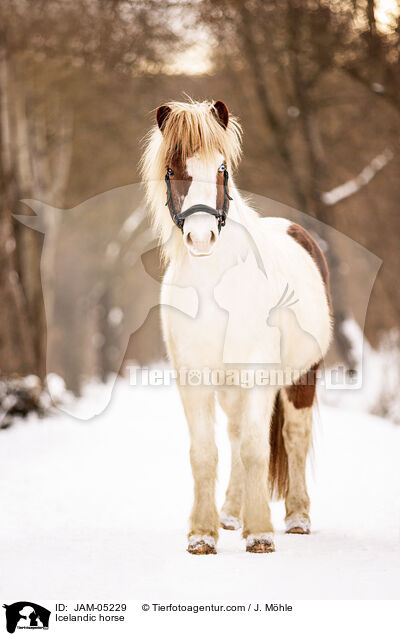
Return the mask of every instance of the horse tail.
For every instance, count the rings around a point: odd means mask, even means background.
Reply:
[[[269,442],[270,446],[269,475],[268,479],[270,494],[272,498],[281,499],[286,496],[288,488],[288,459],[284,444],[283,433],[284,415],[283,406],[280,396],[279,390],[275,399],[275,403],[270,426]]]

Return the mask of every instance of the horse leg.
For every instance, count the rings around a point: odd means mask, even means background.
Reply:
[[[284,443],[288,461],[288,488],[285,500],[286,508],[286,532],[294,534],[310,534],[310,519],[309,515],[310,501],[306,486],[306,461],[312,437],[312,404],[315,392],[315,386],[306,385],[304,386],[297,385],[281,391],[284,413],[284,422],[282,431]]]
[[[241,415],[240,391],[232,388],[228,391],[221,391],[218,395],[219,402],[228,417],[228,431],[231,447],[231,472],[229,484],[226,492],[225,501],[221,511],[220,520],[221,525],[224,529],[231,530],[238,530],[241,526],[240,518],[242,503],[243,477],[243,467],[240,455]]]
[[[193,554],[216,554],[215,544],[218,537],[219,518],[215,502],[215,487],[217,467],[217,450],[214,433],[214,419],[215,411],[214,392],[209,389],[199,386],[197,387],[180,387],[181,396],[189,428],[191,441],[190,456],[192,470],[194,481],[194,502],[190,519],[190,523],[188,551]]]
[[[243,416],[240,454],[244,469],[244,484],[242,517],[243,521],[243,536],[246,540],[246,550],[250,552],[264,553],[274,551],[273,534],[268,497],[267,480],[268,473],[269,453],[268,432],[274,406],[275,392],[269,387],[255,387],[246,394]]]

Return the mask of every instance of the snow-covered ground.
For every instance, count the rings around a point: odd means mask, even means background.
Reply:
[[[0,432],[0,561],[1,565],[0,596],[4,598],[193,599],[398,599],[400,595],[400,427],[375,417],[332,407],[320,407],[315,428],[314,457],[309,475],[313,533],[309,536],[288,536],[283,533],[283,503],[273,503],[277,553],[264,555],[246,553],[239,532],[221,531],[217,555],[200,557],[186,554],[186,529],[192,498],[192,483],[189,461],[189,443],[184,416],[175,387],[135,388],[120,379],[107,412],[92,421],[82,422],[60,413],[43,420],[29,419]],[[220,455],[218,500],[221,505],[229,471],[229,449],[224,418],[220,412],[216,429]]]

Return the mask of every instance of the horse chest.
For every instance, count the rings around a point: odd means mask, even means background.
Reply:
[[[220,367],[223,362],[223,345],[228,319],[227,315],[217,304],[213,296],[212,288],[196,290],[197,302],[197,310],[195,315],[190,315],[184,310],[177,310],[176,303],[180,292],[172,286],[166,285],[162,295],[162,319],[164,335],[169,352],[178,364],[191,367],[203,366]]]
[[[320,274],[305,252],[298,252],[295,268],[290,258],[283,259],[272,243],[265,252],[269,259],[264,264],[268,277],[260,269],[254,257],[248,256],[245,261],[235,259],[229,252],[226,259],[211,258],[207,263],[200,261],[196,265],[187,260],[183,266],[172,266],[164,280],[162,299],[162,309],[164,336],[170,356],[175,365],[192,368],[205,367],[220,368],[227,364],[273,364],[283,368],[307,369],[313,364],[321,360],[329,343],[330,327],[329,311]],[[293,306],[274,309],[286,289],[294,302]],[[289,251],[292,244],[284,242],[281,252]],[[192,293],[191,304],[186,301]]]

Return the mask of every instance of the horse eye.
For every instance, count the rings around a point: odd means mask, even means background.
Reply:
[[[226,168],[226,166],[224,163],[218,168],[218,172],[222,173],[225,172]]]
[[[167,168],[167,173],[169,176],[173,176],[174,175],[174,171],[170,168]]]

